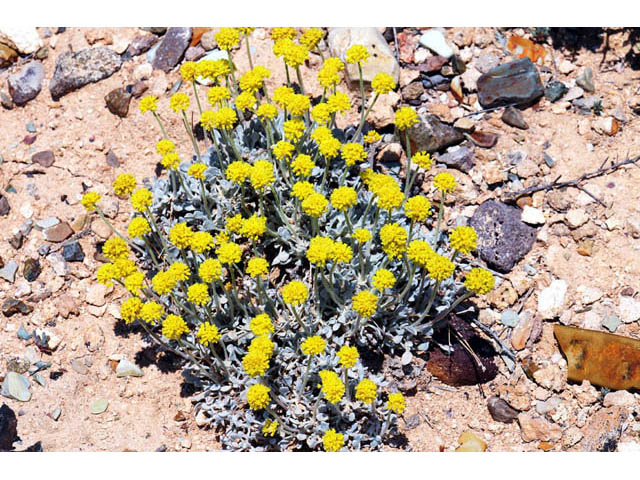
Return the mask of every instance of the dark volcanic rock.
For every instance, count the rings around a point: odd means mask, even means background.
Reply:
[[[480,76],[477,82],[478,99],[483,108],[491,108],[510,104],[529,105],[544,94],[544,90],[537,69],[530,59],[526,57],[499,66]]]
[[[4,195],[0,194],[0,217],[8,215],[10,211],[10,205],[7,199]]]
[[[521,221],[521,210],[503,203],[492,200],[488,200],[479,206],[470,220],[470,224],[476,231],[478,235],[478,251],[481,258],[491,267],[503,273],[509,272],[530,250],[535,242],[536,234],[536,229]]]
[[[468,173],[475,164],[475,159],[473,151],[470,147],[462,146],[458,148],[454,147],[456,149],[440,155],[436,158],[437,162],[443,163],[452,168],[460,170],[466,173]]]
[[[557,81],[550,83],[546,86],[544,94],[547,99],[551,102],[555,102],[561,98],[567,93],[568,89],[563,82]]]
[[[434,115],[428,115],[423,119],[409,129],[409,136],[412,148],[412,152],[425,151],[432,153],[457,144],[464,140],[463,134],[455,128],[440,121],[438,117]]]
[[[5,317],[10,317],[18,313],[22,313],[24,315],[31,313],[33,311],[33,307],[30,306],[21,301],[14,298],[9,298],[2,304],[2,312]]]
[[[122,62],[121,57],[111,49],[107,47],[94,47],[75,52],[65,52],[57,58],[53,77],[48,85],[53,99],[57,100],[64,95],[89,83],[94,83],[110,76],[121,68]]]
[[[189,27],[170,27],[167,31],[156,51],[152,65],[154,69],[159,69],[168,72],[176,66],[180,61],[189,45],[192,35],[192,29]]]
[[[512,407],[504,400],[496,396],[493,396],[488,399],[487,404],[490,415],[496,421],[504,423],[512,423],[517,419],[519,412]]]
[[[78,241],[74,241],[74,242],[67,244],[63,246],[63,255],[64,259],[68,262],[83,262],[85,255]]]
[[[140,35],[135,37],[129,46],[126,52],[125,51],[125,55],[129,57],[134,57],[146,52],[158,41],[158,37],[155,35]]]
[[[105,97],[105,101],[108,108],[110,112],[123,118],[127,116],[132,95],[123,88],[116,88],[108,93]]]
[[[23,271],[23,275],[25,279],[29,282],[35,281],[41,272],[41,266],[38,260],[33,258],[28,258],[24,263]]]
[[[0,451],[6,452],[12,450],[12,446],[17,436],[17,420],[15,412],[7,405],[3,403],[0,409]]]
[[[40,62],[36,61],[31,61],[24,65],[17,73],[8,76],[8,83],[9,89],[13,102],[18,105],[23,105],[37,96],[41,90],[45,75],[44,68]]]
[[[516,108],[511,106],[506,108],[503,113],[502,117],[502,121],[508,125],[521,129],[525,130],[529,128],[520,110]]]
[[[55,159],[54,154],[50,149],[45,151],[39,152],[32,156],[32,163],[36,163],[45,168],[49,167],[53,164]]]

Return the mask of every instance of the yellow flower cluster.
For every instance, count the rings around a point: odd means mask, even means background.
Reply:
[[[332,193],[330,199],[333,207],[339,210],[345,210],[352,207],[356,204],[357,200],[357,192],[351,187],[346,186],[342,186],[335,189]]]
[[[246,272],[252,277],[257,277],[264,276],[268,274],[269,264],[264,258],[254,257],[249,260],[247,266]]]
[[[258,160],[251,168],[249,177],[253,188],[258,191],[264,191],[264,189],[275,181],[273,170],[273,164],[265,160]]]
[[[494,288],[495,280],[492,274],[487,270],[479,268],[473,268],[466,276],[465,283],[465,287],[472,292],[479,295],[483,295],[488,293]]]
[[[356,400],[362,401],[364,404],[368,405],[372,404],[375,400],[377,396],[377,386],[372,380],[368,379],[362,379],[358,384],[355,389],[356,393],[355,396]]]
[[[139,313],[139,317],[145,322],[149,324],[153,324],[161,319],[164,312],[163,307],[159,304],[155,302],[148,302],[143,304],[141,308]]]
[[[432,159],[429,153],[423,151],[415,153],[412,157],[412,162],[416,163],[420,168],[427,170],[431,168],[432,163]]]
[[[266,217],[260,216],[254,214],[249,218],[243,221],[241,232],[244,236],[253,241],[257,240],[261,236],[263,235],[266,230]]]
[[[322,193],[314,192],[307,197],[303,200],[301,205],[304,212],[308,215],[315,218],[319,218],[324,214],[327,209],[329,203],[327,199]]]
[[[311,239],[308,246],[306,254],[307,259],[313,264],[323,268],[330,259],[334,246],[334,242],[331,238],[323,236],[316,236]]]
[[[93,211],[97,209],[97,203],[100,201],[101,197],[98,193],[94,192],[88,192],[81,198],[81,203],[85,208],[89,212]]]
[[[142,301],[137,297],[131,297],[125,301],[121,304],[120,315],[126,324],[130,324],[134,322],[138,317],[142,306]]]
[[[358,351],[356,347],[348,346],[344,345],[338,350],[337,355],[339,359],[339,363],[341,367],[346,369],[351,368],[355,365],[359,357]]]
[[[341,156],[344,159],[347,166],[352,166],[367,159],[367,154],[364,149],[363,145],[359,143],[346,143],[342,148]]]
[[[139,105],[139,109],[142,114],[144,114],[148,111],[156,112],[157,108],[157,102],[158,100],[155,96],[147,95],[141,99]]]
[[[134,210],[138,212],[144,212],[151,206],[153,202],[153,198],[151,192],[145,188],[141,188],[132,194],[131,198],[131,202]]]
[[[403,254],[406,250],[406,244],[408,237],[406,230],[397,223],[391,223],[385,225],[381,228],[379,233],[383,251],[388,255],[391,260]]]
[[[253,334],[257,336],[269,334],[275,332],[274,327],[270,317],[265,312],[254,317],[251,321],[249,327]]]
[[[120,258],[128,257],[129,253],[129,249],[127,244],[122,238],[118,237],[110,237],[104,244],[102,250],[103,255],[113,262]]]
[[[452,193],[455,189],[457,185],[455,178],[451,174],[444,172],[445,173],[440,173],[435,176],[433,182],[434,187],[444,193]]]
[[[211,299],[208,289],[208,285],[203,283],[196,283],[188,287],[187,294],[187,299],[192,303],[199,306],[203,306],[209,303]]]
[[[230,163],[225,171],[225,175],[227,179],[235,183],[240,184],[244,182],[250,176],[251,172],[251,165],[246,162],[242,161],[235,161]]]
[[[406,405],[405,399],[402,393],[393,393],[388,395],[388,401],[386,407],[391,411],[395,413],[400,415],[404,412]]]
[[[260,384],[253,384],[249,389],[247,393],[247,398],[249,405],[252,410],[261,410],[268,406],[270,402],[270,388],[264,385]]]
[[[407,255],[410,260],[414,263],[423,268],[428,269],[430,261],[436,254],[429,244],[425,241],[421,240],[415,240],[410,242],[407,251]]]
[[[321,379],[321,390],[327,400],[336,405],[343,397],[345,393],[345,386],[339,377],[335,372],[328,370],[322,370],[318,373]]]
[[[372,235],[370,231],[366,229],[360,228],[359,228],[354,231],[353,237],[357,242],[361,243],[365,243],[371,240],[372,239]]]
[[[193,163],[189,168],[187,174],[198,180],[202,180],[202,182],[205,178],[204,173],[207,170],[208,166],[202,163]]]
[[[282,295],[284,303],[288,305],[295,306],[302,304],[306,302],[309,292],[306,286],[302,282],[298,281],[292,281],[286,285],[282,289]]]
[[[336,452],[343,448],[344,444],[344,435],[341,433],[337,433],[334,428],[327,430],[323,436],[323,446],[326,452]]]
[[[189,329],[186,323],[182,317],[174,314],[169,314],[165,319],[162,324],[162,335],[171,340],[177,340],[184,334],[188,333]]]
[[[304,121],[298,118],[294,118],[294,119],[284,122],[283,128],[286,139],[291,141],[296,142],[301,139],[304,134],[306,127]],[[289,160],[291,157],[291,153],[288,156]]]
[[[326,346],[326,341],[322,337],[318,336],[312,336],[306,338],[301,344],[301,348],[302,352],[306,355],[319,355],[325,350]]]
[[[227,87],[217,86],[212,86],[207,93],[207,99],[209,104],[214,108],[223,105],[226,100],[230,99],[231,94]]]
[[[232,264],[240,262],[242,255],[242,251],[241,247],[237,244],[233,242],[227,242],[222,244],[218,250],[218,258],[223,264],[227,264],[231,267]]]
[[[220,261],[216,259],[209,258],[200,264],[198,271],[198,274],[203,281],[207,283],[212,283],[213,281],[217,281],[221,280],[222,276],[222,265]]]
[[[175,225],[170,229],[169,236],[170,242],[180,249],[185,249],[190,247],[193,238],[194,232],[186,223],[182,222]]]
[[[362,291],[353,296],[352,301],[352,307],[354,311],[364,318],[369,318],[375,314],[377,308],[378,298],[374,293],[367,291]]]
[[[130,195],[136,187],[137,183],[135,177],[130,174],[120,174],[116,179],[113,184],[113,188],[115,193],[119,196],[123,196]]]
[[[404,207],[406,216],[413,222],[424,222],[427,217],[431,215],[431,204],[425,196],[421,195],[417,195],[412,197],[408,199]]]
[[[240,32],[236,28],[226,27],[222,27],[219,32],[215,36],[216,42],[221,49],[229,51],[238,45],[240,41]]]
[[[396,89],[396,85],[395,81],[392,76],[383,72],[381,72],[376,74],[372,80],[371,85],[372,89],[378,94],[385,94]]]
[[[221,334],[216,326],[208,322],[203,322],[200,326],[196,334],[196,338],[200,344],[206,346],[210,346],[218,342],[221,338]]]
[[[395,124],[397,129],[401,131],[405,130],[409,128],[413,125],[418,122],[418,116],[416,112],[412,108],[408,107],[402,107],[396,111],[395,118]]]
[[[372,282],[374,288],[381,292],[388,288],[393,288],[396,282],[396,278],[393,273],[386,269],[382,268],[377,270],[373,277]]]
[[[362,64],[367,62],[369,58],[369,52],[365,46],[356,44],[348,48],[346,52],[346,59],[347,63],[351,64],[360,63]]]
[[[316,166],[312,159],[310,155],[304,154],[299,154],[296,159],[291,162],[291,167],[294,174],[299,176],[306,177],[310,176],[313,170]]]
[[[175,112],[185,111],[189,108],[190,102],[189,98],[186,94],[181,92],[176,92],[178,93],[173,94],[170,100],[170,108]]]
[[[459,226],[450,234],[449,238],[450,246],[456,251],[464,254],[468,254],[472,251],[476,249],[478,236],[476,232],[472,227],[466,226]]]
[[[287,141],[281,140],[276,143],[276,144],[272,146],[273,153],[278,160],[286,160],[284,159],[290,160],[295,150],[295,146]],[[296,122],[294,119],[288,122]],[[286,136],[286,129],[285,134]],[[303,126],[304,129],[304,123]]]

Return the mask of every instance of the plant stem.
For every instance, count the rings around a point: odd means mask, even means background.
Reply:
[[[407,154],[407,163],[405,179],[405,202],[409,196],[410,190],[411,164],[412,158],[410,142],[409,137],[409,131],[407,128],[405,131],[405,135]]]
[[[153,112],[152,112],[158,124],[165,139],[168,139],[168,136],[164,127],[158,115],[154,110]]]
[[[247,53],[250,69],[253,69],[253,64],[250,49],[249,38],[249,34],[245,34],[245,42]]]

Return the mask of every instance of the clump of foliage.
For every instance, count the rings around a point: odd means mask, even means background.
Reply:
[[[251,62],[248,40],[251,28],[222,28],[217,35],[218,46],[228,51],[228,60],[185,62],[180,69],[183,80],[192,86],[192,97],[180,92],[171,97],[169,106],[183,121],[194,147],[193,159],[181,159],[163,124],[156,97],[147,96],[139,104],[142,113],[151,112],[164,136],[155,146],[169,177],[140,188],[132,175],[123,172],[113,184],[116,195],[130,198],[133,211],[126,236],[118,233],[104,244],[103,253],[111,262],[98,269],[98,282],[122,285],[130,294],[119,310],[126,324],[137,322],[156,341],[185,360],[189,374],[204,387],[202,405],[226,448],[246,450],[305,448],[331,450],[381,448],[406,406],[403,394],[388,390],[389,382],[363,365],[361,354],[372,351],[409,354],[427,349],[434,324],[469,297],[489,293],[495,282],[489,270],[468,267],[468,256],[476,247],[477,234],[471,227],[459,226],[447,233],[441,230],[446,196],[456,194],[456,178],[445,172],[432,178],[437,210],[426,195],[412,193],[417,174],[431,169],[431,155],[409,150],[408,131],[419,119],[409,106],[398,109],[395,120],[397,134],[406,138],[408,164],[404,181],[371,168],[366,161],[381,137],[373,129],[363,135],[367,115],[378,98],[397,88],[393,77],[381,72],[373,79],[367,99],[361,69],[370,54],[362,44],[349,47],[345,59],[326,58],[317,78],[325,92],[315,105],[305,91],[299,69],[322,38],[323,31],[309,28],[301,36],[292,28],[272,28],[275,54],[283,58],[288,80],[295,71],[300,94],[289,84],[267,91],[268,69],[259,65],[238,73],[229,53],[244,37]],[[360,71],[361,116],[359,125],[342,130],[335,127],[336,116],[351,110],[350,98],[337,88],[347,61]],[[210,147],[202,154],[186,115],[193,98]],[[82,200],[85,207],[107,221],[99,207],[100,195],[89,191]],[[197,79],[209,84],[206,110]]]

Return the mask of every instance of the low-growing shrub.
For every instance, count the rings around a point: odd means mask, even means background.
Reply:
[[[129,198],[134,211],[125,235],[117,234],[105,242],[102,252],[111,262],[100,267],[96,277],[101,284],[120,284],[132,295],[121,304],[121,317],[127,323],[137,322],[156,342],[186,360],[186,373],[204,389],[201,405],[225,448],[246,450],[323,449],[380,449],[395,429],[406,405],[400,392],[389,391],[389,382],[366,367],[361,356],[371,352],[409,355],[427,349],[434,325],[470,295],[489,293],[494,281],[490,271],[468,267],[468,254],[476,248],[476,232],[465,225],[444,233],[442,222],[446,195],[455,195],[456,181],[448,172],[433,177],[434,204],[414,188],[418,173],[430,170],[432,159],[426,152],[411,153],[407,130],[419,120],[412,108],[400,107],[395,116],[396,133],[406,142],[408,165],[401,171],[382,173],[368,160],[381,137],[375,130],[366,130],[366,117],[376,100],[396,88],[393,77],[381,72],[374,78],[367,99],[361,66],[370,56],[365,46],[351,45],[344,60],[360,69],[361,122],[344,130],[335,127],[335,118],[351,109],[349,95],[338,90],[344,59],[326,58],[316,80],[325,88],[319,102],[306,95],[299,67],[322,38],[320,29],[308,29],[300,36],[291,28],[273,28],[274,52],[283,58],[288,80],[295,74],[298,81],[269,91],[265,83],[271,72],[260,64],[240,75],[231,60],[230,51],[245,37],[248,56],[248,29],[222,28],[217,35],[218,45],[229,52],[228,60],[185,62],[180,70],[184,82],[191,85],[208,149],[201,153],[186,113],[192,100],[183,92],[170,98],[170,108],[181,117],[195,149],[193,159],[180,159],[160,116],[156,97],[142,98],[139,108],[155,117],[164,137],[155,146],[169,175],[140,188],[132,174],[120,174],[113,186],[116,195]],[[88,192],[82,205],[107,221],[100,208],[98,193]],[[197,79],[209,80],[206,110]]]

